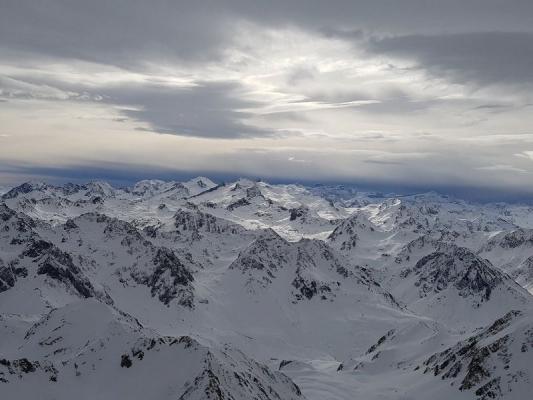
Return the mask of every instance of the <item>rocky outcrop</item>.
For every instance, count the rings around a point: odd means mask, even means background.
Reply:
[[[508,250],[511,249],[515,249],[519,247],[533,247],[533,230],[529,229],[516,229],[511,231],[500,234],[496,236],[487,242],[487,244],[483,247],[482,251],[489,251],[497,247]]]
[[[79,267],[74,264],[71,255],[61,250],[51,243],[43,240],[38,240],[31,243],[28,247],[22,254],[23,257],[31,258],[37,266],[37,275],[45,275],[49,278],[55,281],[60,282],[83,298],[87,298],[95,296],[95,291],[93,286],[87,278],[83,274]]]
[[[171,250],[164,248],[159,248],[156,253],[153,260],[154,270],[136,270],[131,273],[132,278],[138,283],[148,286],[151,290],[152,296],[157,296],[160,301],[167,305],[175,299],[180,305],[191,308],[194,306],[194,293],[191,284],[194,279],[190,271],[175,254]]]
[[[17,198],[18,196],[30,193],[34,191],[43,191],[49,188],[49,185],[39,182],[26,182],[22,184],[13,188],[6,193],[2,195],[2,200],[7,200]]]
[[[471,391],[476,399],[483,400],[503,398],[516,387],[527,385],[531,377],[527,367],[533,351],[533,321],[530,314],[525,314],[520,311],[511,311],[477,334],[472,336],[441,352],[433,355],[424,361],[422,365],[416,368],[421,370],[426,374],[430,373],[444,380],[449,380],[459,391]]]
[[[225,233],[236,234],[242,232],[244,229],[238,225],[232,223],[203,212],[196,210],[189,210],[181,209],[174,216],[174,225],[177,232],[201,234],[203,232],[220,234]]]
[[[406,277],[413,273],[416,277],[415,286],[418,287],[419,294],[422,298],[430,293],[437,293],[452,286],[456,288],[462,297],[478,296],[485,300],[489,300],[493,289],[505,279],[504,275],[493,267],[487,260],[483,260],[468,249],[451,245],[447,247],[445,251],[437,251],[421,258],[412,269],[403,270],[402,276]]]
[[[376,228],[373,223],[369,220],[367,216],[361,213],[354,214],[341,222],[326,239],[333,245],[343,251],[349,251],[356,248],[358,244],[360,235],[375,232]]]
[[[4,261],[0,258],[0,293],[9,289],[13,287],[18,279],[27,277],[28,272],[26,268],[22,267],[16,267],[12,265],[5,265]]]

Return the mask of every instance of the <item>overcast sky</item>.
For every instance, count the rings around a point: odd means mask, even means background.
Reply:
[[[0,186],[29,179],[60,180],[100,178],[125,181],[158,176],[168,178],[199,174],[217,177],[251,176],[278,181],[327,182],[349,182],[380,187],[449,190],[529,197],[533,192],[533,0],[328,0],[258,1],[0,0]]]

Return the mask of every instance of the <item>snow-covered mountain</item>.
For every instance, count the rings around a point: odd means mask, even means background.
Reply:
[[[9,397],[55,399],[88,398],[221,399],[350,399],[354,398],[521,399],[533,388],[533,366],[529,361],[533,344],[533,264],[533,209],[523,204],[475,204],[434,193],[400,196],[360,192],[347,186],[276,185],[246,179],[219,184],[201,176],[186,182],[145,180],[123,189],[98,181],[81,184],[52,185],[33,181],[4,191],[0,204],[0,391]]]
[[[470,392],[478,399],[482,400],[506,397],[519,398],[526,398],[530,396],[531,382],[531,352],[533,348],[533,322],[530,315],[525,315],[522,311],[512,310],[478,333],[463,340],[451,347],[432,355],[422,363],[423,373],[429,373],[451,382],[450,384],[458,387],[459,391]]]
[[[133,318],[94,300],[82,300],[51,311],[29,327],[24,336],[19,337],[19,347],[8,349],[8,358],[0,360],[0,377],[2,384],[2,394],[8,398],[32,398],[38,393],[39,398],[73,398],[92,399],[96,398],[205,399],[281,399],[303,399],[300,389],[286,376],[252,360],[239,351],[228,346],[218,349],[208,347],[187,336],[176,337],[164,336],[146,329]]]
[[[449,326],[474,327],[485,324],[493,320],[494,315],[500,315],[508,311],[509,307],[520,309],[531,303],[531,295],[521,287],[507,274],[493,267],[489,261],[481,258],[466,248],[451,244],[442,247],[435,251],[419,259],[414,266],[402,269],[392,282],[388,282],[391,292],[410,309],[422,315],[429,316]]]

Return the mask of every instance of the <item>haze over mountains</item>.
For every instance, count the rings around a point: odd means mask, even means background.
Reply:
[[[533,386],[533,209],[526,205],[500,203],[480,205],[432,193],[400,197],[376,195],[338,186],[277,185],[244,179],[222,185],[200,176],[187,182],[142,181],[129,188],[116,188],[104,182],[56,186],[43,183],[27,183],[4,190],[0,207],[0,391],[9,398],[80,399],[110,398],[153,399],[371,399],[394,398],[417,399],[526,399]]]

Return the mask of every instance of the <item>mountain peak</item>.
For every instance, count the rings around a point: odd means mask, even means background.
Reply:
[[[34,191],[41,191],[45,190],[50,187],[47,183],[36,181],[29,181],[21,184],[21,185],[14,187],[7,192],[2,195],[2,199],[12,199],[17,197],[21,195],[30,193]]]
[[[497,270],[486,260],[482,259],[466,248],[455,246],[451,246],[441,251],[437,251],[425,256],[418,261],[413,269],[418,278],[415,284],[419,289],[421,295],[431,291],[437,292],[447,288],[449,284],[455,286],[463,296],[467,296],[471,294],[478,294],[486,300],[490,299],[491,292],[495,287],[503,282],[505,278],[503,274]]]

